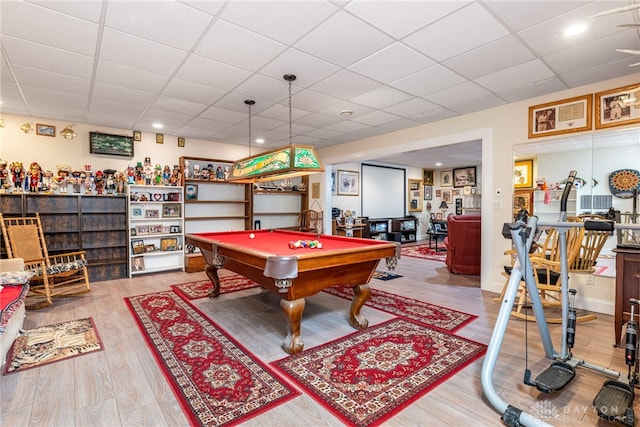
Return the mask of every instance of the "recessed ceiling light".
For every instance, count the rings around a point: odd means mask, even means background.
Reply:
[[[155,129],[162,129],[164,126],[160,123],[153,123],[152,126]]]
[[[342,110],[340,113],[341,116],[343,116],[347,117],[352,115],[353,113],[353,111],[349,110]]]
[[[262,138],[258,138],[254,141],[259,144],[262,144],[266,141]]]
[[[442,163],[441,162],[437,162],[436,164],[435,162],[435,166],[439,166],[437,167],[442,166]]]
[[[565,29],[564,33],[563,33],[565,37],[571,37],[579,34],[585,32],[588,27],[589,26],[585,23],[578,23],[570,26],[566,29]]]

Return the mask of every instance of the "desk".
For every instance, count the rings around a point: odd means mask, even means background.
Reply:
[[[350,286],[354,291],[349,316],[351,326],[357,329],[368,327],[368,320],[359,312],[371,293],[369,283],[380,260],[385,258],[390,269],[395,267],[400,251],[399,244],[375,240],[325,235],[320,235],[318,239],[324,246],[320,249],[303,248],[291,249],[288,245],[290,241],[316,239],[313,234],[282,230],[255,230],[244,231],[185,234],[185,243],[200,248],[207,263],[205,270],[214,286],[208,297],[213,298],[219,296],[220,288],[218,270],[224,268],[235,272],[253,280],[280,297],[280,305],[289,323],[289,332],[282,345],[283,350],[290,354],[298,353],[305,348],[299,331],[306,298],[330,287],[341,285]],[[255,238],[251,239],[249,234],[254,232]]]
[[[630,319],[630,298],[640,298],[640,278],[637,277],[640,273],[640,249],[619,247],[613,250],[616,254],[616,282],[615,305],[614,320],[615,342],[616,347],[620,345],[622,329],[623,324]]]

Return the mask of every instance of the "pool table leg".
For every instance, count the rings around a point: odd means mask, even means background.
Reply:
[[[205,272],[213,284],[213,288],[209,291],[208,296],[210,298],[215,298],[219,297],[220,293],[220,284],[219,277],[217,272],[217,268],[211,265],[207,264],[205,267]]]
[[[292,301],[281,299],[280,301],[280,305],[286,316],[289,323],[289,332],[282,344],[283,350],[289,354],[295,354],[300,352],[304,349],[304,344],[300,332],[300,327],[302,315],[305,305],[305,298],[300,298]]]
[[[350,311],[350,319],[349,321],[351,326],[356,329],[365,329],[368,325],[368,319],[360,314],[360,310],[365,303],[369,297],[371,293],[371,288],[367,283],[362,285],[356,286],[353,287],[354,293],[354,297],[351,304]]]

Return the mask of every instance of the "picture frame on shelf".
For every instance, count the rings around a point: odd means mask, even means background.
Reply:
[[[154,225],[149,225],[149,233],[152,234],[161,234],[163,230],[162,224],[152,224]]]
[[[433,187],[430,185],[425,185],[424,188],[424,193],[423,191],[424,199],[425,201],[429,201],[433,199],[433,195],[432,192]]]
[[[172,233],[180,233],[181,231],[181,230],[180,226],[176,225],[172,225],[171,227],[170,225],[169,232]]]
[[[521,188],[534,188],[533,175],[533,159],[523,160],[515,161],[514,166],[514,175],[513,173],[514,181],[513,185],[515,189]]]
[[[54,137],[56,136],[56,127],[52,125],[51,125],[36,123],[36,134],[41,136]]]
[[[132,257],[131,263],[131,267],[132,271],[136,272],[137,271],[144,271],[145,269],[144,257],[140,256],[136,256],[138,257]]]
[[[451,187],[453,184],[453,177],[452,173],[453,171],[449,169],[450,170],[441,170],[440,173],[440,186],[443,187]]]
[[[135,227],[136,233],[138,235],[145,235],[149,234],[149,229],[148,225],[141,225]]]
[[[600,129],[631,124],[640,123],[640,108],[634,107],[633,100],[637,101],[640,97],[640,84],[635,84],[596,93],[595,98],[596,111],[595,118],[595,128]]]
[[[161,238],[160,243],[160,249],[163,251],[174,251],[179,250],[178,245],[178,239],[176,238],[170,237],[172,238]]]
[[[358,196],[359,194],[359,189],[360,185],[359,178],[359,172],[356,171],[338,170],[337,179],[337,195]]]
[[[528,138],[532,138],[592,130],[592,110],[593,96],[589,94],[533,106],[529,107],[528,128]]]
[[[145,252],[153,252],[157,250],[157,246],[156,248],[155,244],[146,244],[145,247]]]
[[[168,226],[163,225],[162,228],[162,234],[169,234],[170,232],[170,227]]]
[[[137,231],[135,227],[132,227],[130,230],[130,235],[133,237],[137,236]]]
[[[455,188],[462,188],[466,186],[474,186],[477,184],[476,175],[476,166],[471,166],[473,167],[457,168],[453,169],[453,183]]]
[[[186,197],[185,195],[186,200],[197,200],[198,198],[198,185],[194,184],[187,184],[185,187],[185,191]]]
[[[133,207],[131,211],[131,214],[132,218],[141,218],[144,216],[143,213],[143,209],[140,207]]]
[[[132,253],[137,255],[145,252],[145,246],[144,241],[140,239],[141,240],[132,240],[131,243],[132,249]]]
[[[146,209],[145,212],[145,218],[153,218],[153,219],[161,217],[160,216],[160,210],[158,209]]]
[[[179,218],[181,215],[181,205],[178,203],[167,203],[162,205],[162,217],[165,218]]]

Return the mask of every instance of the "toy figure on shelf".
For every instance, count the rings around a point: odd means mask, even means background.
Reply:
[[[126,173],[126,180],[129,185],[135,184],[135,170],[133,166],[129,165],[127,168]]]
[[[71,173],[71,177],[69,180],[72,184],[73,192],[77,194],[81,193],[81,187],[84,180],[85,172],[77,170],[75,170]]]
[[[125,192],[125,184],[126,180],[125,175],[122,171],[117,171],[115,175],[116,187],[117,194],[124,194]]]
[[[209,180],[210,174],[210,172],[208,168],[203,168],[201,172],[200,173],[200,179],[205,180]],[[213,176],[212,174],[211,176]]]
[[[144,170],[142,164],[142,162],[137,162],[135,169],[135,183],[141,185],[145,184],[144,183]]]
[[[224,180],[224,174],[223,170],[221,166],[218,166],[216,170],[216,179],[221,181]]]
[[[4,160],[0,160],[0,193],[5,193],[10,186],[9,181],[9,175],[8,162]]]
[[[184,163],[184,177],[185,179],[189,179],[192,178],[191,173],[190,164],[189,160],[185,160]]]
[[[144,171],[145,185],[152,185],[152,182],[154,174],[153,167],[151,163],[150,157],[145,157],[144,164]]]
[[[193,166],[193,179],[200,179],[200,166],[197,164]]]
[[[182,185],[182,182],[179,165],[174,165],[170,180],[170,185],[174,186],[178,186]]]
[[[104,191],[105,182],[104,178],[104,174],[103,171],[97,171],[95,174],[94,183],[96,192],[98,195],[102,195]]]
[[[12,180],[14,188],[13,192],[20,192],[23,190],[23,186],[25,178],[25,173],[22,162],[16,161],[12,163],[11,168]]]
[[[162,167],[160,164],[156,164],[154,168],[153,186],[154,185],[162,185]]]
[[[115,175],[116,171],[113,169],[106,169],[104,170],[105,180],[105,189],[107,194],[109,195],[113,195],[116,189],[116,182]]]
[[[47,170],[43,173],[42,184],[42,192],[49,194],[52,193],[53,189],[53,173],[51,170]]]
[[[89,171],[85,173],[84,180],[85,194],[92,194],[92,189],[95,177],[94,176],[92,172]]]
[[[165,165],[162,174],[162,185],[168,186],[169,184],[170,186],[171,170],[169,165]]]
[[[225,181],[228,180],[229,176],[230,170],[229,166],[225,166],[224,169],[224,179]]]
[[[29,173],[26,178],[25,187],[25,192],[28,188],[29,193],[37,193],[41,190],[42,184],[42,171],[40,165],[36,162],[32,162],[29,169]]]
[[[61,164],[57,165],[58,172],[57,176],[54,180],[54,184],[59,188],[59,194],[67,194],[68,190],[69,178],[71,171],[71,167],[67,165]]]

